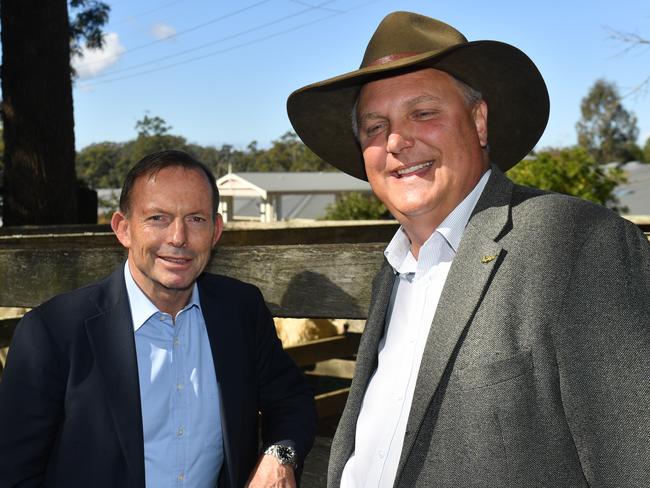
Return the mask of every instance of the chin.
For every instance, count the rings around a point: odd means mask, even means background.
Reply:
[[[395,209],[398,213],[406,217],[416,217],[430,213],[432,209],[432,205],[425,205],[420,203],[420,204],[403,205]]]
[[[174,278],[159,281],[161,285],[168,290],[180,291],[186,290],[194,285],[195,279],[174,277]]]

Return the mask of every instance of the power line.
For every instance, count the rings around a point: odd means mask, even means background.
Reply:
[[[234,16],[257,7],[265,3],[267,3],[271,0],[261,0],[256,3],[228,13],[199,24],[193,26],[175,33],[173,37],[179,37],[183,35]],[[123,51],[122,55],[143,49],[167,40],[168,38],[158,39]],[[96,60],[95,61],[91,61],[78,65],[77,70],[103,61],[101,60]]]
[[[332,3],[337,0],[329,0],[320,4],[285,16],[233,34],[191,48],[134,65],[112,70],[108,72],[95,76],[94,78],[110,77],[118,73],[129,71],[170,59],[200,50],[206,47],[213,45],[245,35],[282,22],[289,19],[317,9],[321,9],[322,6]],[[341,11],[335,11],[338,13],[345,13]]]
[[[265,36],[227,48],[191,58],[171,64],[148,70],[130,75],[99,81],[94,83],[82,84],[79,88],[92,88],[98,85],[111,83],[141,76],[164,70],[171,69],[186,64],[231,51],[254,44],[291,32],[298,30],[329,19],[335,17],[346,14],[352,11],[375,2],[378,0],[372,0],[343,11],[337,12],[327,16]]]
[[[339,9],[324,8],[324,7],[317,5],[315,6],[307,2],[299,0],[289,0],[293,3],[295,3],[304,6],[317,8],[328,11],[333,12],[337,12],[341,13],[342,11]]]

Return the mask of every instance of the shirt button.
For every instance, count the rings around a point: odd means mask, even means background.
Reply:
[[[176,385],[176,389],[179,391],[183,390],[184,386],[182,383],[180,383]]]
[[[397,402],[402,402],[403,400],[403,396],[399,396],[396,398]]]
[[[184,474],[182,473],[180,473],[177,478],[179,482],[180,481],[183,481],[184,479]]]
[[[179,429],[177,431],[177,437],[182,437],[184,434],[184,429],[183,427],[179,427]]]
[[[179,346],[180,344],[180,339],[176,337],[175,337],[173,342],[174,346]]]
[[[386,453],[382,450],[379,450],[378,453],[379,458],[382,459],[384,458],[385,454]]]

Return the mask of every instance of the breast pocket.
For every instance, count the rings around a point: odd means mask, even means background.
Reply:
[[[533,369],[533,360],[531,351],[528,349],[512,357],[494,362],[478,365],[454,371],[452,378],[461,390],[471,390],[496,385],[516,378],[525,374]]]

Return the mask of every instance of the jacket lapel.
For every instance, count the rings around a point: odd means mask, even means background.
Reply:
[[[417,433],[448,365],[465,332],[481,302],[490,283],[491,278],[498,268],[505,254],[501,246],[496,242],[508,226],[510,214],[509,202],[512,190],[512,185],[497,168],[493,166],[491,176],[474,210],[464,234],[446,280],[431,326],[423,354],[408,422],[397,475],[398,480],[411,451]]]
[[[378,352],[378,345],[384,333],[386,315],[395,279],[395,275],[390,265],[385,261],[373,282],[372,299],[368,317],[358,350],[354,376],[345,408],[332,443],[328,480],[328,486],[338,486],[343,469],[354,448],[354,443],[356,428],[356,423],[368,383],[377,366]]]
[[[119,266],[106,282],[104,286],[105,293],[98,297],[97,304],[100,310],[99,314],[86,320],[86,329],[98,368],[105,383],[105,389],[113,419],[126,461],[137,485],[145,487],[144,464],[144,445],[136,350],[130,308],[123,273],[123,266]]]
[[[219,394],[222,432],[224,443],[224,460],[226,470],[221,472],[219,486],[236,486],[238,477],[236,466],[239,466],[238,450],[233,448],[233,442],[238,443],[237,432],[233,432],[228,426],[237,425],[240,408],[238,402],[241,395],[237,382],[227,381],[228,376],[227,370],[237,363],[237,350],[233,350],[232,344],[240,343],[232,333],[241,323],[241,318],[237,316],[233,306],[229,306],[228,289],[216,290],[202,284],[202,280],[198,279],[200,301],[212,352]],[[222,327],[218,324],[229,324]]]

